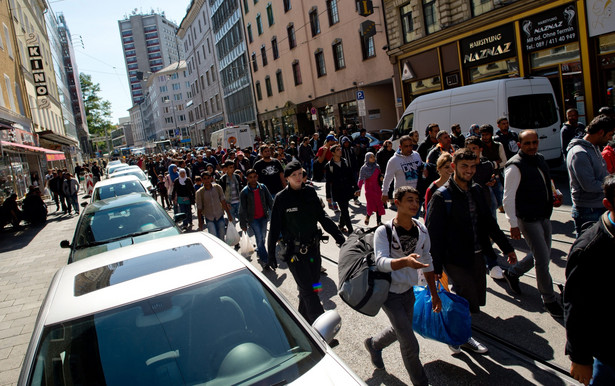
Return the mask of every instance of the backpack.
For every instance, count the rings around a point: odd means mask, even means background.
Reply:
[[[350,234],[341,248],[338,262],[339,286],[338,294],[342,300],[355,310],[365,315],[374,316],[378,313],[387,298],[391,282],[391,272],[378,272],[375,262],[375,254],[373,242],[375,230],[379,227],[374,227],[369,229],[359,229]],[[389,224],[384,224],[390,247],[392,238],[392,230]]]

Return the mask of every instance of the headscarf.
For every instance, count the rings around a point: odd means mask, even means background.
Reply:
[[[178,167],[174,164],[170,164],[168,168],[168,172],[169,176],[171,179],[171,181],[175,181],[179,176],[179,173],[172,170],[175,168],[177,168]]]
[[[376,169],[380,170],[380,168],[376,161],[372,162],[369,161],[371,157],[375,155],[371,152],[368,152],[365,154],[364,165],[361,167],[359,175],[359,180],[366,180],[370,178],[372,176]]]
[[[188,179],[186,171],[184,168],[180,168],[178,171],[178,177],[180,185],[185,185],[186,180]],[[181,173],[183,172],[185,176],[186,177],[181,177]]]

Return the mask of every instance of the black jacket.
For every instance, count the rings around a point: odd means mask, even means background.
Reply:
[[[443,264],[452,264],[463,267],[467,267],[473,264],[475,251],[474,233],[469,206],[466,194],[471,194],[476,207],[477,223],[477,236],[481,251],[486,254],[491,248],[491,238],[497,244],[504,254],[508,254],[514,250],[507,238],[499,227],[484,199],[482,188],[477,184],[473,184],[467,193],[460,189],[452,178],[442,186],[449,190],[452,202],[447,204],[441,191],[437,191],[432,195],[426,218],[426,223],[432,243],[431,250],[435,273],[441,275]]]
[[[607,211],[600,220],[582,233],[572,246],[567,260],[566,273],[566,281],[563,299],[564,309],[564,319],[567,337],[565,352],[573,362],[584,365],[592,365],[594,357],[611,367],[615,366],[615,354],[613,350],[615,343],[615,337],[612,320],[608,315],[608,310],[612,304],[609,298],[612,291],[612,282],[608,276],[615,271],[615,261],[613,253],[615,249],[615,230],[607,217]],[[608,273],[601,276],[600,272]]]
[[[313,243],[318,235],[318,222],[327,233],[331,234],[338,244],[343,243],[345,239],[338,227],[328,216],[325,212],[314,188],[304,184],[300,190],[293,190],[289,185],[276,195],[273,204],[268,239],[267,249],[269,254],[269,261],[275,261],[276,244],[281,233],[283,241],[298,241],[304,243]]]
[[[354,177],[354,173],[351,167],[348,163],[345,158],[341,158],[341,166],[336,164],[333,160],[329,161],[325,167],[326,177],[326,181],[330,181],[331,187],[331,196],[334,201],[348,201],[354,197],[354,193],[359,190],[356,181]]]

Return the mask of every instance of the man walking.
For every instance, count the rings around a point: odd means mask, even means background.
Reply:
[[[439,131],[439,126],[435,123],[430,123],[426,129],[426,136],[424,140],[418,145],[417,151],[422,161],[426,161],[427,156],[430,150],[438,143],[437,139],[437,135]]]
[[[486,267],[482,252],[490,247],[492,238],[513,265],[516,261],[516,255],[508,240],[491,214],[485,202],[481,187],[473,183],[472,179],[476,171],[477,155],[469,149],[460,149],[454,153],[451,165],[454,171],[451,179],[436,191],[431,199],[426,218],[426,223],[431,240],[439,240],[431,245],[431,250],[435,275],[440,276],[444,270],[453,284],[453,291],[468,300],[471,313],[477,313],[486,302]],[[484,353],[488,351],[486,347],[472,338],[463,347],[478,353]],[[451,350],[455,353],[460,352],[460,348],[451,346]]]
[[[601,147],[607,144],[612,139],[615,128],[615,120],[605,115],[599,115],[593,119],[587,127],[585,136],[581,138],[575,138],[568,144],[566,161],[570,182],[572,201],[572,213],[577,237],[581,234],[583,224],[597,221],[604,211],[602,200],[602,183],[608,174],[606,163],[601,155]]]
[[[517,133],[509,130],[509,123],[507,117],[500,117],[497,121],[498,130],[495,134],[494,141],[499,142],[503,146],[506,156],[507,160],[516,155],[519,149],[518,146],[519,139]]]
[[[386,167],[382,190],[383,192],[382,201],[386,204],[389,198],[388,195],[389,187],[394,179],[396,188],[403,186],[409,186],[417,188],[418,181],[423,169],[423,162],[418,153],[413,151],[413,142],[410,136],[405,135],[400,138],[399,150],[389,160]]]
[[[225,238],[225,229],[224,212],[226,211],[229,222],[229,226],[233,226],[233,218],[228,209],[228,206],[225,200],[222,188],[217,184],[213,182],[213,177],[209,171],[204,171],[201,176],[203,185],[195,194],[195,203],[197,208],[198,226],[199,231],[203,231],[203,218],[205,219],[208,232],[222,240]]]
[[[582,123],[578,122],[578,112],[575,108],[571,108],[566,111],[566,115],[567,121],[563,125],[560,132],[562,151],[565,157],[567,155],[569,143],[575,138],[582,138],[584,135],[585,126]]]
[[[537,285],[545,308],[554,317],[559,318],[563,317],[563,310],[556,297],[549,269],[551,250],[552,227],[550,219],[552,212],[554,199],[551,187],[549,169],[542,155],[538,153],[539,138],[537,133],[533,130],[525,130],[519,134],[519,143],[520,151],[507,162],[505,172],[504,203],[506,217],[510,224],[511,239],[519,240],[523,236],[532,252],[504,273],[504,277],[514,292],[520,294],[519,277],[530,270],[535,264]]]
[[[259,181],[265,185],[273,197],[286,186],[286,181],[284,178],[284,170],[279,160],[271,158],[272,152],[270,147],[266,145],[262,145],[260,148],[261,159],[254,163],[253,167],[257,172]]]
[[[253,169],[247,170],[247,184],[240,193],[239,220],[241,229],[245,232],[250,228],[253,232],[256,240],[258,261],[263,268],[268,267],[268,255],[265,243],[265,237],[267,230],[268,221],[273,204],[273,200],[266,186],[258,182],[258,173]]]

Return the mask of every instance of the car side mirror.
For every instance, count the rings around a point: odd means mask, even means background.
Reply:
[[[67,240],[62,240],[60,243],[60,247],[63,248],[70,248],[71,246],[69,241]]]
[[[339,314],[336,310],[328,310],[317,318],[312,325],[318,332],[328,344],[332,342],[334,338],[341,329],[341,318]]]
[[[88,202],[83,202],[79,205],[81,205],[81,207],[85,208],[88,204]]]

